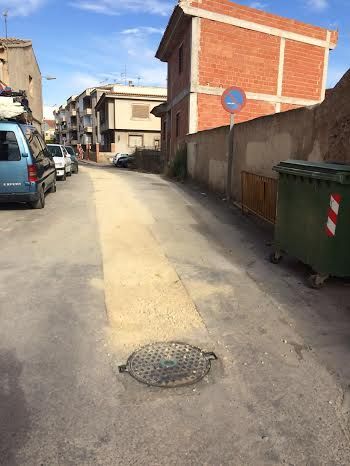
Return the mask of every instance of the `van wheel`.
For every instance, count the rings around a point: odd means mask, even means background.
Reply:
[[[39,194],[39,198],[37,201],[33,202],[30,203],[30,207],[33,209],[43,209],[45,206],[45,196],[44,191],[42,187],[40,187]]]
[[[64,173],[64,174],[61,178],[62,181],[66,181],[66,173]]]
[[[67,174],[67,176],[70,176],[68,177],[72,176],[72,171],[69,171]]]

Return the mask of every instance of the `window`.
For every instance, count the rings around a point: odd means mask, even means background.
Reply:
[[[37,161],[42,161],[45,156],[47,151],[46,150],[46,146],[42,139],[36,131],[33,131],[29,129],[25,130],[25,135],[30,147],[33,156],[36,160]]]
[[[52,157],[63,157],[63,155],[60,146],[55,146],[51,145],[51,147],[49,144],[48,148],[49,152],[50,153]]]
[[[179,74],[181,74],[183,70],[183,45],[181,45],[178,52],[178,64]]]
[[[176,116],[176,127],[175,131],[176,133],[176,137],[179,137],[180,133],[180,126],[181,120],[180,113],[177,113]]]
[[[132,105],[132,118],[139,119],[148,119],[150,114],[149,107],[149,105]]]
[[[158,138],[154,140],[154,147],[157,149],[159,149],[160,144],[160,140]]]
[[[30,96],[33,97],[33,80],[32,76],[29,75],[28,84],[28,91]]]
[[[75,154],[74,149],[70,146],[66,146],[65,148],[69,155],[74,156],[75,156]]]
[[[143,147],[143,135],[129,135],[129,147],[133,148],[142,147]]]
[[[10,131],[0,131],[0,161],[17,161],[21,160],[21,156],[15,133]]]

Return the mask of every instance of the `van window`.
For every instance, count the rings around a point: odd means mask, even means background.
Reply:
[[[17,161],[21,160],[21,156],[17,140],[14,132],[10,131],[0,131],[0,161]]]
[[[41,142],[41,141],[38,135],[34,132],[26,132],[25,134],[30,147],[33,155],[36,161],[42,161],[45,156],[45,148]]]

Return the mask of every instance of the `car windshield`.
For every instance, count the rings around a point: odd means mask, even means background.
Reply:
[[[53,157],[63,157],[63,155],[60,146],[52,146],[48,145],[47,147],[50,153]]]
[[[68,146],[65,147],[69,155],[74,156],[75,156],[75,153],[73,148]]]

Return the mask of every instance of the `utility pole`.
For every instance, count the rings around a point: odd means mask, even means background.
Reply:
[[[5,24],[5,36],[7,40],[8,37],[8,15],[9,11],[7,10],[6,9],[3,13],[4,20]]]

